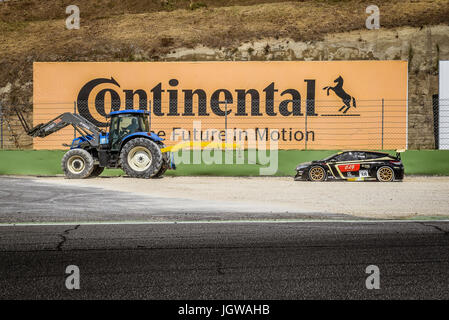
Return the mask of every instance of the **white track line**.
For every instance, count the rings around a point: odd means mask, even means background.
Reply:
[[[60,226],[83,225],[150,225],[173,224],[275,224],[298,223],[405,223],[428,222],[449,222],[449,219],[435,219],[395,220],[331,220],[329,219],[317,220],[290,219],[288,220],[213,220],[185,221],[103,221],[105,222],[100,221],[62,222],[28,222],[6,223],[0,223],[0,227],[43,226]]]

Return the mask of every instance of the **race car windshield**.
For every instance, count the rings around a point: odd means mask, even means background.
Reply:
[[[321,160],[325,161],[328,161],[332,159],[333,158],[339,154],[334,154],[332,155],[331,155]]]

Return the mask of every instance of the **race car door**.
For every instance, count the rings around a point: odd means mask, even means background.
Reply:
[[[329,164],[331,167],[333,173],[337,176],[344,179],[354,178],[361,177],[360,173],[359,173],[361,165],[360,162],[360,152],[348,151],[349,152],[344,152],[336,156]],[[364,170],[363,174],[368,174]]]

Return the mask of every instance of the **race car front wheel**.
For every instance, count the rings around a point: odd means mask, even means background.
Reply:
[[[322,167],[318,166],[313,166],[315,167],[310,168],[309,173],[308,173],[310,181],[314,181],[318,182],[325,181],[327,177],[327,175],[325,171]]]
[[[394,172],[392,168],[387,166],[383,166],[379,168],[378,169],[376,175],[378,181],[383,182],[390,182],[394,180]]]

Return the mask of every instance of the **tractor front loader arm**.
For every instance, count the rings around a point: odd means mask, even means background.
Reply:
[[[92,145],[98,145],[99,141],[99,137],[102,132],[100,128],[93,124],[82,116],[68,112],[62,114],[58,116],[46,123],[41,123],[30,129],[22,113],[16,108],[16,112],[23,127],[27,134],[33,137],[39,137],[43,138],[48,136],[70,125],[72,125],[82,136],[86,136],[87,134],[91,134],[93,139],[89,140]]]
[[[69,125],[71,124],[63,120],[63,116],[64,118],[65,114],[61,114],[55,118],[44,124],[44,123],[39,124],[28,131],[27,134],[33,137],[39,137],[43,138],[51,134],[60,130]]]

